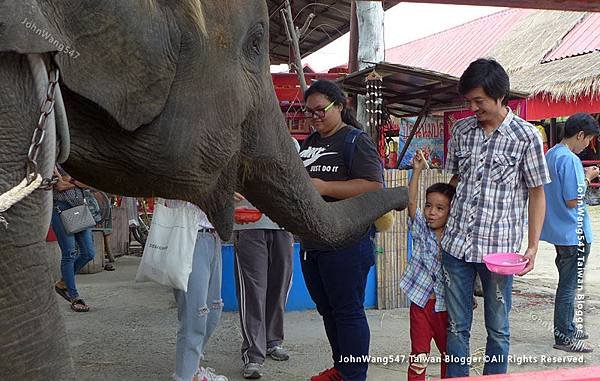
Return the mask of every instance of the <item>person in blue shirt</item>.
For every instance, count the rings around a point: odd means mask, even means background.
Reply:
[[[413,238],[413,254],[407,269],[401,279],[400,286],[411,301],[410,310],[410,322],[411,354],[409,358],[408,380],[424,380],[429,356],[431,341],[433,339],[442,355],[441,368],[441,377],[445,379],[447,365],[444,359],[447,341],[448,315],[446,311],[444,295],[444,285],[441,258],[442,252],[440,242],[449,214],[451,202],[456,190],[452,185],[445,183],[432,184],[426,191],[426,199],[424,211],[417,208],[418,200],[419,179],[422,171],[428,165],[419,149],[413,159],[413,172],[409,185],[409,198],[408,209],[410,230]]]
[[[559,273],[559,280],[555,298],[554,317],[554,325],[555,349],[571,352],[591,352],[593,347],[584,341],[588,336],[583,329],[583,308],[575,314],[575,299],[578,286],[583,287],[583,271],[590,249],[592,238],[589,215],[584,199],[587,187],[592,179],[598,176],[600,170],[596,167],[583,168],[581,161],[576,155],[588,146],[591,140],[600,134],[599,123],[587,113],[577,113],[568,118],[564,127],[564,136],[561,142],[547,152],[546,157],[552,182],[544,185],[546,197],[546,212],[540,239],[555,245],[556,255],[555,263]],[[578,326],[573,322],[576,314],[578,318]]]

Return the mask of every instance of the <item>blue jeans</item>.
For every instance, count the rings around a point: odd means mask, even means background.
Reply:
[[[181,290],[173,290],[177,305],[179,326],[177,331],[176,352],[175,379],[179,381],[190,381],[198,370],[199,362],[203,357],[204,349],[208,341],[218,324],[221,316],[223,305],[221,294],[222,263],[221,258],[221,241],[215,233],[199,232],[197,238],[194,250],[192,268],[188,281],[187,293]]]
[[[371,234],[367,234],[356,244],[348,248],[333,251],[323,251],[313,250],[305,252],[306,258],[301,261],[303,274],[307,288],[316,306],[319,313],[323,318],[324,326],[332,351],[334,366],[342,375],[345,381],[362,381],[366,380],[368,364],[361,362],[340,362],[341,357],[353,356],[358,358],[369,353],[370,331],[364,310],[364,299],[367,276],[371,267],[375,262],[374,245]]]
[[[447,348],[448,360],[447,377],[469,376],[470,334],[473,314],[472,303],[475,275],[479,274],[482,284],[484,296],[484,308],[485,324],[487,332],[486,354],[483,374],[502,374],[507,372],[510,340],[509,317],[512,302],[511,297],[513,277],[490,272],[483,263],[472,263],[454,257],[443,251],[442,259],[445,281],[446,302],[449,320]]]
[[[94,258],[95,252],[91,228],[74,234],[70,234],[66,232],[57,209],[64,210],[71,208],[71,204],[61,201],[54,201],[54,206],[52,212],[51,226],[56,236],[62,254],[61,261],[61,271],[62,279],[66,286],[69,297],[73,299],[79,297],[75,281],[75,274],[79,272],[86,264]]]
[[[572,344],[574,335],[576,331],[576,327],[573,321],[574,317],[574,305],[577,287],[583,288],[583,274],[586,261],[590,251],[590,244],[585,243],[585,246],[555,246],[556,254],[555,263],[559,273],[559,280],[555,298],[554,317],[554,335],[556,344]]]

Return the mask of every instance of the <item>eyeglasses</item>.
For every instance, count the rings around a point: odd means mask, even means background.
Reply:
[[[327,111],[331,109],[334,106],[335,102],[333,101],[330,103],[325,107],[321,109],[315,110],[305,109],[304,112],[304,116],[307,118],[318,118],[320,119],[324,117]]]

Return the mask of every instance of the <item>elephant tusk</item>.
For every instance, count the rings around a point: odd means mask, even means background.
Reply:
[[[55,123],[57,138],[57,142],[59,146],[58,153],[57,162],[62,164],[68,159],[70,152],[70,137],[68,121],[60,86],[57,82],[55,96]]]

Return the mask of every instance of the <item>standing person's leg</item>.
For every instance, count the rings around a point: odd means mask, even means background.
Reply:
[[[445,298],[448,314],[448,325],[447,346],[446,350],[449,357],[447,372],[447,377],[460,377],[469,375],[469,365],[465,362],[470,355],[470,332],[472,323],[473,311],[472,306],[473,288],[476,271],[474,265],[465,261],[464,259],[458,259],[444,251],[442,254],[442,262],[445,279]]]
[[[554,314],[554,336],[556,345],[560,345],[571,344],[570,341],[574,334],[573,324],[574,312],[574,303],[577,285],[577,272],[578,246],[561,246],[555,245],[556,255],[555,264],[559,274],[559,279],[555,297]]]
[[[79,254],[76,258],[74,264],[74,269],[75,275],[90,261],[95,257],[95,249],[93,240],[92,229],[86,229],[74,235],[79,248]]]
[[[426,375],[427,361],[422,357],[429,358],[431,347],[430,343],[433,336],[432,328],[429,323],[425,309],[424,309],[413,303],[410,303],[410,328],[411,350],[407,375],[409,381],[425,380]]]
[[[109,262],[110,263],[114,263],[115,259],[111,249],[111,233],[109,233],[103,232],[104,249]]]
[[[187,292],[180,290],[173,290],[177,304],[179,325],[177,333],[175,377],[179,381],[190,381],[198,369],[199,362],[202,356],[202,347],[206,333],[208,315],[210,311],[207,304],[210,272],[210,254],[214,249],[214,241],[211,236],[207,236],[203,233],[199,233],[195,244],[192,271],[189,276]]]
[[[484,297],[484,310],[485,324],[487,332],[486,353],[486,357],[490,360],[484,364],[483,375],[494,374],[502,374],[507,373],[510,342],[509,314],[512,306],[512,291],[513,275],[502,275],[490,272],[484,263],[478,263],[476,267],[482,282]]]
[[[74,235],[67,233],[61,220],[57,208],[64,210],[70,208],[69,204],[59,201],[55,202],[52,211],[51,225],[57,239],[61,252],[61,276],[67,291],[67,298],[72,299],[77,298],[79,295],[76,287],[75,278],[74,264],[77,254],[76,243]],[[63,287],[57,284],[56,287],[58,292]]]
[[[375,262],[374,244],[370,236],[366,236],[358,243],[349,248],[325,254],[318,257],[320,275],[332,310],[333,317],[337,330],[337,340],[339,355],[345,357],[352,356],[360,361],[353,363],[347,362],[338,363],[337,367],[345,381],[365,381],[369,363],[361,361],[369,353],[370,331],[364,309],[364,296],[368,272]]]
[[[292,278],[293,266],[293,237],[291,233],[281,230],[272,230],[268,232],[271,236],[269,243],[269,255],[268,278],[266,297],[266,303],[265,324],[266,330],[267,352],[273,359],[282,361],[288,359],[289,355],[279,348],[283,342],[284,338],[284,322],[285,306]]]
[[[221,245],[221,241],[216,233],[201,233],[213,240],[213,250],[208,253],[210,257],[210,277],[208,287],[207,301],[210,310],[207,317],[206,330],[201,350],[202,356],[203,357],[205,347],[217,327],[221,317],[223,308],[223,302],[221,294],[222,280],[222,266]]]
[[[340,356],[338,341],[337,327],[324,283],[321,274],[319,262],[319,257],[323,256],[334,255],[330,252],[325,252],[313,251],[305,252],[301,251],[300,254],[302,256],[301,263],[303,275],[307,289],[312,299],[316,306],[318,312],[322,317],[325,330],[332,352],[332,357],[334,368],[338,368]]]
[[[448,313],[445,311],[437,312],[432,308],[429,316],[430,320],[430,324],[433,329],[433,338],[439,351],[441,355],[440,368],[440,374],[441,378],[447,378],[447,362],[445,361],[445,357],[447,350],[448,322]]]
[[[243,340],[241,351],[244,365],[251,363],[263,364],[266,356],[265,307],[267,285],[268,257],[268,250],[264,229],[251,229],[238,231],[234,242],[235,248],[235,271],[238,296],[239,313]]]
[[[578,254],[578,260],[577,264],[578,268],[577,273],[577,277],[578,291],[581,291],[576,294],[577,300],[580,300],[578,295],[584,296],[583,290],[584,286],[584,272],[585,268],[591,248],[591,245],[584,240],[584,245],[579,247]],[[583,322],[583,317],[581,315],[581,323],[576,324],[572,320],[572,328],[576,339],[588,339],[587,334]],[[583,308],[581,309],[581,314],[583,315]]]

